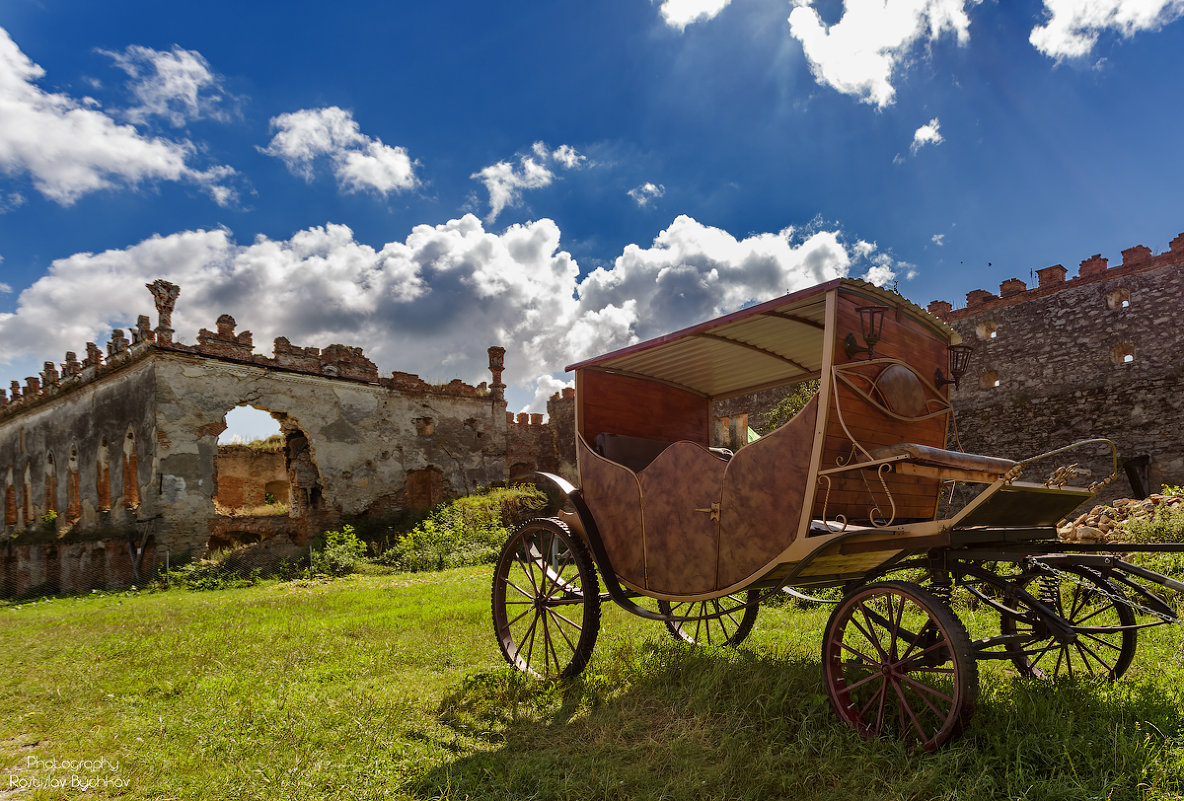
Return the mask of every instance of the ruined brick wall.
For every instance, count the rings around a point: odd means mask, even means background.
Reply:
[[[1122,264],[1110,268],[1099,254],[1081,262],[1078,276],[1066,281],[1066,270],[1059,265],[1039,270],[1039,285],[1030,289],[1016,278],[1003,282],[998,295],[980,289],[967,294],[967,307],[955,310],[948,302],[936,301],[928,307],[958,331],[975,350],[970,368],[953,396],[962,446],[969,451],[1020,458],[1090,437],[1105,437],[1117,442],[1121,461],[1146,457],[1149,490],[1184,481],[1184,328],[1178,324],[1184,303],[1184,235],[1174,238],[1168,251],[1158,255],[1141,246],[1124,250]],[[1108,499],[1138,493],[1123,472],[1102,497]]]
[[[89,374],[47,387],[36,394],[29,389],[18,404],[10,403],[0,414],[0,479],[14,503],[6,511],[4,530],[9,536],[35,527],[55,536],[87,532],[101,534],[133,529],[137,514],[148,514],[142,499],[150,496],[153,444],[155,440],[155,375],[145,351],[100,373],[88,367]],[[58,518],[51,522],[45,518],[52,511]]]
[[[215,463],[217,489],[215,497],[216,506],[228,509],[266,506],[270,495],[273,503],[289,504],[289,479],[283,450],[272,451],[232,444],[219,446]]]
[[[567,387],[552,396],[547,402],[548,424],[550,435],[550,449],[554,455],[555,473],[578,485],[578,475],[576,465],[575,430],[575,388]]]
[[[509,480],[537,471],[555,472],[557,468],[557,457],[553,445],[553,436],[550,426],[544,423],[542,413],[520,413],[515,417],[514,413],[506,412],[506,459]]]
[[[455,394],[427,389],[397,391],[381,384],[294,371],[281,371],[257,364],[232,363],[191,353],[163,351],[156,357],[158,450],[161,504],[169,510],[161,525],[163,541],[175,548],[201,550],[217,522],[212,501],[217,436],[223,431],[225,414],[243,402],[274,413],[288,440],[305,440],[308,458],[303,468],[288,464],[289,470],[303,471],[305,479],[293,479],[294,486],[304,485],[306,501],[294,503],[289,516],[302,519],[293,535],[298,542],[337,525],[343,516],[391,512],[435,503],[505,479],[506,463],[504,404],[475,392]]]
[[[60,370],[50,361],[41,375],[0,394],[0,477],[5,495],[4,524],[0,531],[0,595],[43,585],[68,591],[130,584],[161,551],[175,560],[234,542],[285,538],[296,545],[352,516],[376,515],[431,507],[445,499],[505,480],[507,470],[502,348],[489,349],[493,384],[472,386],[458,380],[436,387],[404,372],[384,379],[360,348],[332,344],[324,349],[297,347],[280,337],[270,358],[254,353],[251,332],[235,333],[235,319],[223,314],[213,332],[202,328],[195,346],[174,342],[170,319],[179,288],[161,281],[150,284],[161,320],[154,330],[142,315],[128,340],[119,329],[113,332],[105,354],[90,342],[83,362],[69,352]],[[240,404],[271,411],[280,423],[285,442],[277,463],[260,470],[223,464],[224,487],[218,488],[216,459],[226,414]],[[221,490],[234,505],[252,506],[261,489],[282,480],[289,486],[289,515],[248,517],[219,513],[213,499]]]

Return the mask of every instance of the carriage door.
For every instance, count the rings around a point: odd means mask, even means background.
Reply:
[[[651,592],[689,595],[710,592],[716,588],[720,491],[726,462],[699,445],[685,441],[672,444],[638,475],[642,491],[643,524],[645,535],[646,585]]]

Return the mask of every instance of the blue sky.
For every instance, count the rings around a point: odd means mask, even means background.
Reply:
[[[0,10],[0,384],[24,377],[153,310],[144,282],[163,277],[183,287],[174,322],[182,342],[229,311],[266,354],[277,335],[300,345],[361,344],[382,370],[407,370],[433,380],[486,380],[485,347],[505,344],[511,410],[541,409],[570,362],[842,274],[892,284],[914,301],[962,300],[965,294],[1058,262],[1071,269],[1097,251],[1117,263],[1123,248],[1144,243],[1159,253],[1184,226],[1181,92],[1184,0],[965,1],[605,0],[594,2],[269,3],[6,0]]]

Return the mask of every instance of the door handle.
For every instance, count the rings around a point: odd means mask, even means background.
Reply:
[[[712,521],[719,522],[720,518],[720,503],[716,502],[711,504],[710,508],[698,508],[693,511],[697,512],[708,513]]]

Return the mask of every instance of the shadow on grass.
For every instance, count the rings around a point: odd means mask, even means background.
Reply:
[[[1184,726],[1179,695],[1148,685],[1131,686],[1079,683],[1057,686],[992,676],[985,679],[978,714],[965,736],[936,754],[910,754],[895,741],[863,741],[834,718],[822,688],[819,665],[746,650],[704,649],[653,641],[620,645],[575,680],[547,684],[507,670],[472,676],[440,703],[439,718],[447,729],[479,744],[475,751],[422,774],[408,790],[427,798],[584,799],[741,799],[1132,798],[1165,798],[1180,791],[1180,769],[1184,762]]]

